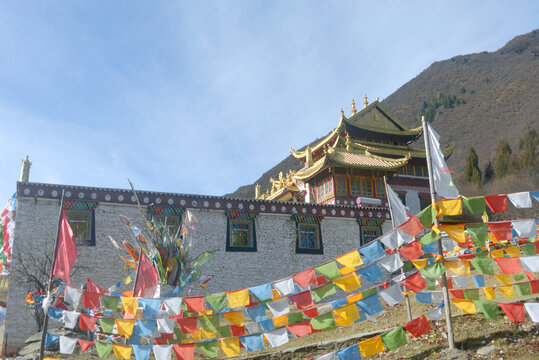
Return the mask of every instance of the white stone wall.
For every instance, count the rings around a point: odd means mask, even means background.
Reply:
[[[258,285],[283,278],[312,267],[359,247],[359,227],[354,218],[326,218],[321,221],[322,238],[324,250],[324,255],[295,254],[296,228],[295,223],[289,216],[269,214],[259,214],[255,221],[257,248],[257,252],[225,252],[227,220],[223,211],[198,211],[193,212],[198,220],[196,229],[191,232],[192,252],[194,256],[208,250],[219,250],[217,254],[203,266],[203,273],[215,275],[205,291],[198,287],[192,295],[200,295],[233,290]],[[9,287],[6,322],[7,343],[10,349],[20,346],[24,340],[36,332],[35,323],[25,304],[25,300],[28,290],[21,277],[21,269],[24,265],[32,271],[43,259],[46,253],[52,255],[58,218],[59,201],[20,198],[18,203],[16,227],[11,271],[12,275]],[[72,285],[78,287],[85,283],[87,276],[104,288],[108,288],[127,276],[130,272],[121,272],[124,266],[107,236],[110,235],[118,241],[130,238],[130,234],[119,218],[119,213],[133,220],[140,219],[138,209],[133,206],[100,203],[95,210],[96,247],[79,246],[77,259],[74,266],[79,269],[71,274]]]

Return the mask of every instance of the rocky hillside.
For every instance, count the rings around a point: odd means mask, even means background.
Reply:
[[[397,118],[410,127],[417,127],[420,123],[421,115],[425,115],[442,137],[442,146],[454,141],[457,146],[447,165],[458,172],[464,168],[467,147],[472,145],[478,154],[481,168],[494,156],[496,141],[500,138],[505,138],[511,146],[514,153],[518,152],[518,142],[525,129],[532,128],[539,132],[539,29],[530,33],[516,37],[499,50],[491,53],[485,52],[454,57],[450,59],[434,63],[415,78],[405,84],[383,101],[382,105],[395,114]],[[263,174],[257,181],[265,189],[269,184],[269,177],[277,177],[280,171],[286,172],[290,169],[297,170],[301,167],[296,159],[289,156]],[[228,195],[238,197],[254,197],[254,184],[239,187],[234,193]]]

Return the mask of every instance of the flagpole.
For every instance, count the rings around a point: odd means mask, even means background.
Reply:
[[[388,195],[388,187],[386,177],[387,176],[383,176],[385,188],[387,201],[388,201],[389,208],[392,221],[392,226],[394,230],[396,228],[395,224],[395,220],[393,216],[393,212],[392,210],[390,197]],[[408,296],[406,294],[405,298],[408,317],[409,321],[413,321],[411,306],[410,300]],[[401,274],[405,274],[404,267],[401,267],[400,270]]]
[[[54,257],[53,259],[48,282],[47,301],[50,301],[50,296],[52,289],[52,281],[54,266],[55,266],[58,248],[59,236],[59,231],[61,224],[62,215],[63,209],[64,197],[65,189],[62,189],[62,193],[60,205],[60,209],[58,217],[58,224],[56,232],[56,239],[54,251]],[[40,351],[40,359],[43,360],[44,358],[45,345],[46,333],[48,325],[48,310],[50,304],[44,310],[44,319],[41,338]]]
[[[447,333],[449,346],[450,350],[455,348],[453,325],[452,324],[451,311],[448,288],[447,285],[447,278],[444,272],[441,277],[442,281],[442,290],[444,299],[446,320]],[[436,202],[436,196],[432,174],[432,163],[428,135],[428,130],[424,116],[422,116],[422,122],[427,164],[428,169],[431,200],[432,205],[434,206]],[[439,255],[443,257],[443,250],[441,236],[437,241]],[[434,226],[438,228],[439,224],[437,216],[434,220]]]

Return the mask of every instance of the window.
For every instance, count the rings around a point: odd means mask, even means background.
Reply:
[[[386,197],[385,188],[385,186],[383,178],[377,178],[376,181],[376,197],[378,198],[382,198],[382,199]]]
[[[233,252],[238,251],[257,252],[255,224],[255,220],[257,213],[233,211],[226,211],[227,221],[226,251]]]
[[[423,177],[425,172],[424,169],[424,167],[415,165],[413,166],[414,172],[414,176],[419,176]]]
[[[317,201],[320,202],[329,198],[333,196],[333,179],[332,177],[328,177],[318,184],[317,189]]]
[[[371,197],[373,196],[372,181],[371,177],[362,176],[362,196]]]
[[[344,175],[337,175],[336,178],[336,194],[339,195],[347,195],[346,183],[346,179]]]
[[[180,208],[162,206],[158,205],[152,205],[148,207],[148,212],[149,216],[159,224],[167,228],[170,233],[173,237],[180,227],[182,222],[182,216],[184,209]]]
[[[376,239],[381,235],[381,231],[379,227],[361,227],[361,234],[362,240],[361,238],[362,245],[368,244]]]
[[[351,195],[357,196],[355,195],[361,195],[361,177],[357,176],[352,176],[351,179],[350,187],[351,189]]]
[[[323,247],[320,222],[322,218],[321,216],[314,216],[293,214],[292,218],[296,223],[296,253],[301,254],[323,254]]]
[[[95,215],[94,210],[97,205],[97,202],[74,201],[64,201],[64,210],[73,232],[73,239],[76,246],[95,246]]]
[[[406,193],[404,192],[396,192],[401,201],[403,205],[406,205]]]
[[[431,199],[430,194],[419,194],[420,201],[420,205],[421,209],[422,210],[431,205]]]

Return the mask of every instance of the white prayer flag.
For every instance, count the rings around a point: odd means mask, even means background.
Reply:
[[[532,202],[531,197],[529,192],[521,192],[517,193],[507,194],[508,197],[513,204],[516,208],[531,208],[532,206]]]
[[[535,323],[539,323],[539,303],[524,303],[524,306],[531,320]]]
[[[314,360],[338,360],[336,352],[335,351],[330,353],[322,355],[321,355],[314,357]]]
[[[441,304],[444,300],[442,291],[432,291],[431,293],[431,297],[432,303]]]
[[[73,288],[69,286],[66,286],[65,289],[64,301],[76,307],[79,305],[82,295],[82,290],[80,289]]]
[[[467,288],[468,286],[468,277],[466,276],[454,276],[453,275],[452,280],[456,287],[461,289],[463,288]]]
[[[438,321],[442,319],[442,309],[441,307],[437,307],[424,314],[428,317],[434,320],[436,320]]]
[[[325,303],[317,307],[318,314],[323,314],[329,312],[333,310],[333,306],[331,302],[327,303]]]
[[[402,289],[400,284],[395,284],[379,292],[378,294],[389,306],[393,306],[399,303],[405,299]]]
[[[69,329],[74,329],[78,322],[78,320],[80,313],[77,312],[65,311],[62,314],[62,319],[61,319],[63,322],[65,327]]]
[[[72,354],[77,343],[77,339],[75,338],[71,338],[64,336],[60,336],[59,346],[60,348],[60,353],[63,354]]]
[[[260,332],[260,329],[258,323],[254,322],[249,322],[251,323],[245,323],[244,326],[245,328],[249,334],[254,334]]]
[[[399,229],[396,230],[399,244],[399,246],[410,243],[414,241],[414,237]]]
[[[378,260],[378,265],[382,267],[389,272],[393,272],[399,269],[403,266],[403,262],[400,258],[399,253],[394,253],[390,255],[389,255]]]
[[[276,301],[271,301],[266,304],[274,316],[275,317],[281,316],[286,314],[289,313],[288,298],[284,298]]]
[[[168,298],[163,301],[165,308],[168,314],[173,315],[180,315],[182,300],[182,298]]]
[[[516,221],[512,221],[511,223],[513,228],[517,233],[519,238],[534,238],[537,236],[537,232],[536,223],[534,219],[529,219],[531,220]]]
[[[289,341],[287,328],[285,327],[281,327],[264,332],[264,335],[272,347],[277,347],[281,345],[285,344]]]
[[[399,238],[397,232],[398,231],[394,229],[382,235],[379,239],[379,240],[385,247],[393,250],[399,248],[401,244],[399,242]]]
[[[427,132],[428,132],[427,137],[430,150],[431,160],[431,169],[435,190],[437,195],[444,198],[457,198],[459,193],[452,180],[451,173],[448,168],[441,150],[439,139],[440,137],[432,127],[429,122],[426,122]]]
[[[520,257],[520,259],[521,263],[524,268],[525,269],[531,272],[539,272],[539,257],[537,254],[536,256],[526,257]]]
[[[396,192],[394,192],[392,188],[387,184],[387,196],[390,202],[391,210],[393,217],[394,226],[397,227],[406,222],[408,219],[406,208],[404,204],[401,201],[399,197]]]
[[[172,345],[153,345],[152,347],[154,355],[156,360],[169,360],[171,359],[172,351]]]
[[[285,296],[291,294],[295,291],[293,278],[288,278],[290,279],[283,280],[272,284],[272,287],[278,291],[281,296]]]
[[[157,328],[159,333],[164,334],[169,334],[173,333],[176,321],[175,319],[170,319],[166,318],[168,319],[157,319]]]
[[[443,250],[448,251],[453,251],[456,245],[456,243],[451,239],[442,239],[442,246]]]

